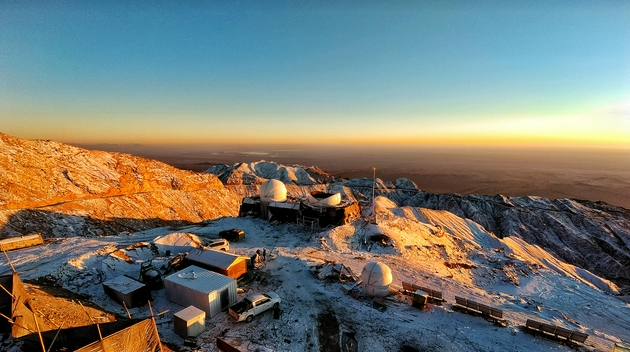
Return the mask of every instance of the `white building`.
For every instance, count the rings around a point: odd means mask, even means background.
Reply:
[[[366,295],[382,297],[386,296],[390,294],[390,285],[393,280],[391,269],[386,265],[380,262],[369,262],[364,267],[361,274],[362,286],[363,291]]]
[[[202,333],[205,329],[205,321],[206,313],[192,305],[174,314],[173,322],[174,324],[174,331],[180,336],[184,338],[195,337]]]
[[[237,285],[236,280],[226,276],[195,266],[190,266],[182,270],[166,277],[164,282],[167,298],[171,301],[186,307],[191,305],[206,312],[208,318],[212,317],[233,304],[237,301]]]

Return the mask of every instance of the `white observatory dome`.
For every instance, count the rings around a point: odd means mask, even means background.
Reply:
[[[364,267],[361,274],[363,292],[368,295],[383,297],[389,295],[390,292],[389,287],[393,280],[391,269],[386,265],[380,262],[369,262]]]
[[[260,196],[260,200],[264,202],[282,202],[286,201],[287,195],[287,191],[285,186],[283,182],[275,179],[269,179],[263,183],[260,187],[259,192]]]
[[[327,197],[323,197],[317,198],[311,195],[310,194],[308,200],[310,205],[316,207],[331,207],[339,205],[341,201],[341,195],[340,193],[336,193],[334,194],[327,194],[328,196]]]

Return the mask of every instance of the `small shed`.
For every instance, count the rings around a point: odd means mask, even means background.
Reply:
[[[195,337],[202,333],[205,329],[205,321],[206,313],[192,305],[174,314],[174,329],[175,333],[184,338]]]
[[[106,293],[115,300],[126,305],[128,307],[133,307],[145,305],[151,298],[150,289],[144,283],[124,275],[122,275],[105,281],[102,283],[105,293]]]
[[[210,318],[232,305],[237,301],[237,284],[235,279],[193,265],[168,276],[164,279],[164,283],[167,299],[185,307],[191,305],[204,311],[209,318]]]
[[[223,251],[219,251],[210,249],[194,249],[186,257],[191,263],[198,266],[232,278],[237,279],[247,272],[247,263],[248,257],[241,256]]]

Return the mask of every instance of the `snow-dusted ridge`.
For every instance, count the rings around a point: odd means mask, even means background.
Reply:
[[[562,199],[553,200],[537,197],[511,197],[471,195],[467,196],[431,194],[426,192],[418,192],[418,194],[404,201],[404,205],[447,210],[459,216],[471,219],[501,238],[519,238],[532,245],[538,246],[567,262],[590,271],[614,282],[626,293],[630,293],[630,218],[630,212],[623,208],[611,206],[603,203]]]
[[[262,161],[247,163],[238,163],[230,166],[222,164],[213,166],[206,171],[207,173],[214,174],[226,185],[241,185],[260,184],[267,179],[278,179],[286,184],[297,185],[309,185],[327,183],[342,179],[327,174],[320,169],[314,166],[306,167],[298,165],[284,165],[271,161],[260,160]]]
[[[88,150],[52,141],[19,139],[0,133],[0,238],[40,232],[45,237],[97,236],[144,229],[171,224],[202,221],[237,214],[239,198],[224,188],[221,182],[213,175],[180,170],[160,162],[125,154]]]
[[[531,245],[539,246],[562,260],[614,282],[618,285],[622,293],[630,295],[630,220],[630,210],[598,202],[568,199],[559,199],[553,200],[534,196],[524,197],[508,197],[501,195],[492,196],[480,195],[436,194],[420,190],[412,181],[402,178],[389,182],[376,178],[376,194],[390,199],[398,206],[409,206],[448,211],[463,218],[470,219],[500,238],[514,237],[522,239]],[[336,180],[332,182],[322,182],[318,185],[304,186],[308,189],[318,187],[330,192],[340,192],[345,197],[365,202],[370,202],[374,180],[370,178],[358,178],[347,180]],[[275,174],[257,172],[259,164],[272,164],[274,169],[283,170],[284,165],[262,161],[248,164],[237,164],[224,170],[240,170],[239,173],[225,171],[224,175],[229,175],[230,181],[238,178],[238,182],[232,184],[247,184],[251,179],[272,178]],[[244,195],[251,194],[255,186],[248,190],[242,186],[232,186],[234,190]],[[306,192],[299,187],[289,186],[288,192]],[[298,170],[309,168],[292,165],[290,170]]]

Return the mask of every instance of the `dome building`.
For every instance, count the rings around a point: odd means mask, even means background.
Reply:
[[[293,195],[289,193],[284,183],[277,179],[268,179],[258,187],[258,196],[244,197],[239,208],[239,216],[252,216],[268,220],[289,223],[293,223],[314,229],[330,226],[338,226],[352,221],[360,216],[360,207],[357,201],[342,201],[342,193],[329,193],[318,191],[313,191],[307,194],[300,189],[292,188]]]
[[[308,204],[313,207],[335,207],[341,203],[341,193],[327,193],[323,192],[313,191],[308,197]]]
[[[286,222],[296,222],[300,206],[300,203],[294,202],[289,202],[287,198],[287,190],[285,185],[282,181],[275,179],[269,179],[262,184],[259,189],[259,195],[260,217],[268,220]]]
[[[286,187],[282,181],[274,179],[269,179],[262,184],[259,189],[260,200],[263,202],[285,202],[287,199],[287,191]]]
[[[386,265],[380,262],[369,262],[364,267],[361,274],[362,286],[363,292],[367,295],[380,297],[384,297],[390,294],[390,285],[393,280],[391,269]]]

